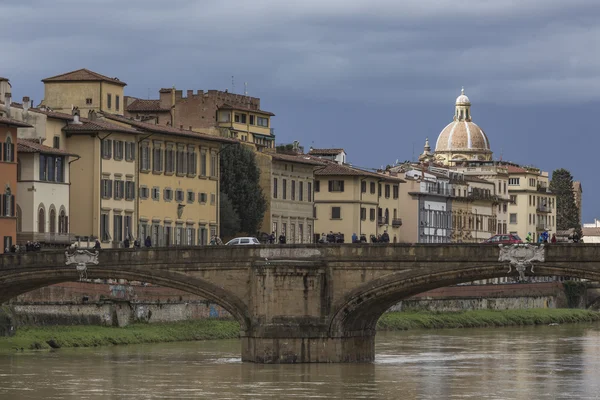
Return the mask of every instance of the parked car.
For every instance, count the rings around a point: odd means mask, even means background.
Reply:
[[[494,236],[493,236],[483,242],[483,243],[498,244],[518,244],[523,243],[520,237],[516,234],[499,234]]]
[[[254,237],[239,237],[231,240],[226,243],[226,245],[259,245],[260,243],[258,239]]]

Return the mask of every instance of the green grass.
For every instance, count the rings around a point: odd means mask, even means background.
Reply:
[[[22,327],[18,329],[13,337],[0,338],[0,351],[15,350],[50,349],[48,342],[52,341],[59,347],[91,347],[98,346],[183,341],[238,338],[239,334],[239,324],[231,320],[218,320],[208,319],[165,324],[135,324],[123,328],[95,326],[66,326]]]
[[[238,338],[240,325],[233,320],[219,320],[209,319],[163,324],[135,324],[124,328],[93,326],[66,326],[22,327],[18,328],[14,337],[0,337],[0,352],[20,350],[51,349],[49,342],[58,347],[86,347],[148,343]],[[458,312],[392,312],[384,314],[378,322],[377,329],[381,331],[420,329],[490,327],[524,325],[541,325],[600,321],[600,312],[575,309],[526,309],[498,311],[485,310]]]
[[[377,330],[386,331],[416,329],[467,328],[480,327],[490,327],[530,325],[546,325],[552,323],[571,323],[600,321],[600,312],[575,309],[524,309],[522,310],[505,310],[501,311],[481,310],[458,312],[392,312],[384,314],[377,323]]]

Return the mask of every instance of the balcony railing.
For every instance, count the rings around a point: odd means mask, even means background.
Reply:
[[[452,196],[452,190],[448,188],[439,187],[431,186],[426,186],[421,188],[421,193],[437,194],[439,195],[448,196]]]
[[[470,192],[467,197],[470,199],[475,200],[489,200],[493,202],[499,202],[501,198],[497,195],[479,192]]]
[[[389,218],[382,217],[378,217],[378,225],[388,225],[389,223]]]
[[[550,207],[549,207],[546,205],[538,205],[537,208],[537,212],[544,213],[550,213],[551,211]]]
[[[545,231],[547,228],[547,224],[542,222],[538,222],[536,225],[536,230],[539,231]]]
[[[550,193],[549,187],[545,185],[537,185],[537,191],[541,193]]]
[[[69,245],[75,241],[75,235],[68,233],[53,233],[47,232],[43,233],[33,232],[17,232],[17,242],[20,244],[24,244],[29,241],[50,244],[60,244]]]
[[[396,218],[392,219],[392,226],[394,227],[398,227],[402,226],[402,219],[400,218]]]

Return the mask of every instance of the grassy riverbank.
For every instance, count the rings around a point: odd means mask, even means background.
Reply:
[[[68,326],[20,327],[14,336],[0,338],[0,352],[70,347],[87,347],[130,344],[237,338],[239,333],[239,325],[236,321],[210,319],[164,324],[137,324],[122,328],[94,326]],[[542,325],[600,321],[600,312],[572,309],[529,309],[525,310],[491,311],[485,310],[441,313],[435,312],[395,312],[383,314],[376,327],[382,331],[417,329],[466,328],[530,325]]]

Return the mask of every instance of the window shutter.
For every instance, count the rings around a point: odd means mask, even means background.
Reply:
[[[63,231],[64,229],[63,233],[69,233],[69,228],[68,221],[69,217],[67,216],[65,216],[64,219],[64,224]]]
[[[11,211],[10,209],[10,214],[13,218],[15,215],[15,197],[14,195],[10,195],[10,205]]]
[[[112,197],[112,180],[107,180],[107,197]]]
[[[8,146],[10,146],[10,151],[11,157],[10,161],[13,162],[15,161],[14,144],[12,143]]]
[[[108,139],[107,142],[107,157],[110,158],[111,158],[112,154],[112,140]]]
[[[0,195],[0,216],[4,216],[5,210],[4,203],[5,205],[5,195]]]
[[[329,185],[328,189],[330,193],[331,192],[333,191],[333,181],[331,180],[328,181],[328,187]]]
[[[344,181],[342,181],[344,180],[340,181],[340,191],[343,192],[344,190]]]
[[[3,145],[0,141],[0,161],[2,161],[4,159],[3,154],[4,154],[3,149]]]

